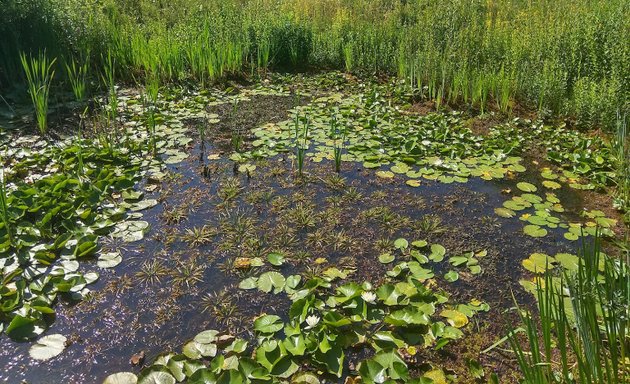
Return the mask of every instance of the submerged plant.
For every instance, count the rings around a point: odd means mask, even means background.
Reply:
[[[26,75],[30,95],[36,114],[37,125],[41,134],[46,134],[48,127],[47,123],[48,111],[48,104],[50,87],[55,74],[54,66],[56,62],[56,58],[48,60],[45,51],[39,53],[37,57],[28,57],[22,52],[20,56],[23,68]]]

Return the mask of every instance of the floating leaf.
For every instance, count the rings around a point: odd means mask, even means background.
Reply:
[[[65,349],[65,344],[67,340],[65,336],[58,334],[52,334],[43,337],[36,342],[29,350],[29,354],[33,359],[45,361],[57,356]]]
[[[100,268],[112,268],[116,266],[122,262],[122,257],[119,252],[111,252],[105,253],[100,255],[97,262],[97,266]]]
[[[545,180],[541,183],[547,188],[555,190],[561,188],[561,184],[558,183],[554,181],[549,180]]]
[[[129,372],[120,372],[107,376],[103,383],[104,384],[137,384],[138,380],[137,376],[133,373]]]
[[[403,238],[399,238],[394,241],[394,246],[396,249],[403,250],[407,249],[409,244],[407,240]]]
[[[451,282],[457,281],[459,279],[459,275],[456,271],[452,270],[451,270],[445,274],[444,277],[446,281]]]
[[[516,214],[513,210],[507,208],[499,207],[500,208],[495,208],[494,212],[499,216],[501,217],[508,218],[514,217]]]
[[[379,254],[378,261],[384,264],[390,263],[395,260],[395,256],[390,253],[384,253],[380,255]]]
[[[517,183],[517,188],[525,192],[536,192],[537,190],[536,186],[535,186],[532,184],[525,182],[521,182]]]
[[[530,236],[535,237],[543,237],[547,235],[547,230],[537,225],[526,225],[524,228],[524,233]]]

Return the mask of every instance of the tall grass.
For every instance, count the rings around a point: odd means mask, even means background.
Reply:
[[[369,73],[384,72],[407,78],[417,94],[438,103],[465,103],[484,111],[492,108],[508,114],[516,101],[538,110],[571,116],[579,125],[615,128],[616,111],[627,112],[630,81],[628,74],[630,47],[626,42],[630,23],[627,0],[595,1],[586,0],[520,1],[457,0],[453,1],[327,0],[317,1],[295,0],[225,0],[210,2],[199,0],[180,0],[169,2],[111,0],[105,3],[76,0],[50,0],[52,6],[41,6],[50,34],[41,37],[37,30],[23,32],[21,36],[0,41],[0,77],[10,83],[11,62],[21,41],[28,41],[30,47],[49,47],[50,51],[75,53],[90,49],[105,60],[109,50],[120,69],[119,80],[127,80],[158,72],[162,81],[194,81],[205,86],[219,78],[242,72],[253,74],[271,67],[303,69],[308,65]],[[13,37],[10,29],[38,11],[18,0],[8,0],[8,16],[0,20],[0,30]]]
[[[630,141],[628,135],[627,120],[627,116],[618,113],[616,125],[617,125],[616,134],[611,143],[611,152],[613,155],[614,163],[612,167],[615,171],[611,181],[616,185],[615,191],[614,206],[618,209],[624,212],[624,220],[630,225]]]
[[[88,72],[89,64],[87,59],[83,60],[83,64],[79,64],[73,57],[70,61],[65,63],[66,72],[76,101],[81,102],[85,100],[87,95],[88,77]],[[89,53],[85,56],[89,58]]]
[[[49,60],[44,51],[39,53],[36,57],[29,57],[25,54],[21,53],[20,58],[27,80],[29,93],[35,110],[35,114],[38,128],[41,134],[46,134],[48,127],[48,105],[50,88],[55,72],[54,66],[57,58]]]
[[[563,274],[559,279],[549,269],[539,281],[537,316],[519,310],[526,333],[526,349],[514,334],[510,335],[509,340],[516,354],[518,363],[524,376],[524,382],[532,384],[545,383],[588,383],[615,384],[627,383],[630,367],[628,363],[630,340],[630,273],[627,254],[624,260],[615,260],[604,256],[600,251],[598,238],[591,244],[583,246],[577,272]]]

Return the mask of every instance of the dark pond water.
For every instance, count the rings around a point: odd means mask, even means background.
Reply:
[[[282,315],[289,305],[285,296],[238,290],[239,281],[255,272],[240,271],[232,265],[234,258],[281,248],[290,262],[277,269],[286,276],[293,273],[313,274],[328,266],[344,266],[356,271],[349,279],[379,281],[388,268],[377,261],[379,242],[403,236],[411,240],[425,238],[431,243],[442,243],[450,254],[486,248],[488,255],[481,260],[482,274],[473,277],[462,274],[458,282],[443,285],[459,300],[478,298],[490,303],[492,309],[480,319],[493,319],[512,303],[511,290],[523,301],[530,300],[517,283],[522,277],[521,261],[534,252],[573,252],[578,244],[564,240],[561,230],[553,230],[545,237],[537,239],[523,235],[523,221],[498,218],[493,211],[509,198],[503,191],[507,188],[515,189],[516,180],[486,181],[474,177],[466,183],[443,184],[426,180],[417,188],[407,187],[401,179],[383,180],[356,164],[345,164],[339,179],[329,162],[307,164],[307,182],[295,183],[289,160],[280,157],[260,163],[252,174],[235,173],[231,162],[226,160],[208,161],[206,155],[218,149],[207,146],[202,154],[198,144],[185,162],[169,167],[172,177],[148,198],[159,198],[162,203],[144,212],[144,219],[152,225],[144,240],[130,244],[103,243],[105,248],[120,249],[124,261],[112,270],[102,270],[100,279],[93,287],[94,297],[80,303],[59,303],[56,319],[47,332],[64,334],[73,342],[61,355],[48,362],[35,362],[27,356],[30,343],[16,343],[3,336],[0,340],[0,381],[10,383],[99,383],[109,374],[120,371],[139,371],[140,367],[130,367],[129,358],[138,351],[145,351],[147,363],[161,353],[177,350],[189,339],[204,329],[226,329],[245,337],[251,336],[249,325],[254,317],[264,312]],[[207,244],[198,245],[186,240],[186,229],[210,227],[211,239]],[[563,204],[579,207],[580,203],[574,195],[563,196]],[[448,269],[446,263],[434,266],[436,276],[443,275]],[[147,272],[156,260],[158,267],[153,275]],[[327,260],[319,270],[317,258]],[[186,279],[183,267],[193,270]]]

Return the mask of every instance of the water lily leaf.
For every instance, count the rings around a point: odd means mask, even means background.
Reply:
[[[444,277],[446,281],[451,282],[457,281],[459,278],[459,274],[455,271],[451,270],[445,274]]]
[[[561,184],[558,183],[554,181],[548,180],[544,180],[542,183],[544,187],[554,190],[559,189],[561,188]]]
[[[103,383],[104,384],[137,384],[138,380],[137,376],[133,373],[129,372],[120,372],[107,376]]]
[[[554,258],[542,253],[534,253],[530,255],[528,259],[523,260],[522,265],[529,271],[535,273],[544,273],[547,267],[547,265],[551,266],[555,262]]]
[[[431,247],[431,254],[429,255],[429,259],[435,262],[440,262],[443,260],[446,253],[446,250],[442,245],[438,244],[432,244]]]
[[[29,355],[34,359],[43,361],[48,360],[59,355],[65,349],[65,345],[67,338],[60,334],[52,334],[43,337],[36,342],[29,350]]]
[[[578,234],[571,232],[567,232],[563,234],[565,235],[564,236],[567,240],[574,241],[578,240],[579,236]]]
[[[390,171],[386,171],[380,170],[381,171],[376,171],[376,176],[382,178],[387,179],[391,179],[394,177],[394,173]]]
[[[267,258],[270,263],[275,266],[280,266],[283,264],[285,260],[284,256],[280,253],[274,252],[267,254]]]
[[[417,248],[423,248],[427,246],[428,244],[429,243],[425,240],[416,240],[411,243],[412,245],[413,246]]]
[[[97,262],[97,266],[100,268],[112,268],[118,265],[122,262],[122,257],[119,252],[111,252],[105,253],[100,255]]]
[[[457,310],[450,310],[446,309],[448,310],[443,310],[440,314],[440,316],[445,317],[447,320],[453,327],[460,328],[468,324],[468,317],[459,311]]]
[[[514,217],[516,214],[513,210],[507,208],[499,207],[500,208],[495,208],[494,212],[499,216],[501,217],[508,218]]]
[[[254,321],[254,330],[261,333],[271,334],[279,331],[285,326],[279,316],[275,315],[265,315],[260,317]]]
[[[285,279],[283,275],[275,271],[269,271],[271,272],[266,272],[260,275],[257,282],[257,286],[259,290],[268,293],[273,290],[276,294],[280,292],[284,289],[285,283]]]
[[[517,183],[517,188],[525,192],[536,192],[537,190],[536,186],[535,186],[532,184],[525,182],[521,182]]]
[[[554,259],[564,268],[569,271],[577,271],[579,264],[579,257],[575,255],[567,253],[559,253],[554,256]]]
[[[407,249],[409,245],[407,240],[403,238],[399,238],[394,241],[394,246],[396,249],[403,250]]]
[[[530,236],[535,237],[543,237],[547,235],[547,230],[537,225],[526,225],[524,228],[524,233]]]
[[[250,277],[243,280],[239,283],[239,288],[245,290],[253,289],[258,287],[258,278],[254,277]]]
[[[141,376],[138,381],[138,384],[175,384],[176,380],[172,374],[168,372],[166,367],[156,368],[151,370],[147,373],[142,375]]]
[[[383,264],[385,264],[393,262],[395,258],[395,256],[390,253],[384,253],[380,255],[379,254],[378,260]]]

